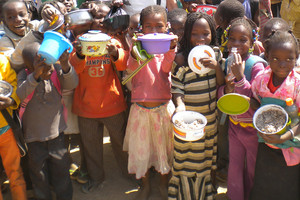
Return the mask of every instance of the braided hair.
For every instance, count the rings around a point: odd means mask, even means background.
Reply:
[[[254,43],[258,40],[259,35],[258,34],[258,28],[256,24],[250,19],[244,17],[240,17],[231,21],[229,26],[228,26],[224,32],[224,34],[226,38],[227,41],[229,36],[232,29],[237,26],[242,25],[246,28],[249,33],[251,42],[251,43],[254,47]],[[253,46],[250,50],[251,53],[253,50]]]
[[[198,20],[202,18],[206,20],[208,22],[211,32],[211,43],[208,45],[216,46],[217,41],[216,38],[216,27],[215,22],[211,16],[201,12],[195,12],[190,14],[189,14],[186,21],[184,29],[184,34],[180,42],[180,47],[179,52],[183,54],[183,55],[186,60],[189,54],[189,53],[193,47],[191,44],[191,35],[194,23]]]
[[[294,46],[297,57],[299,53],[298,42],[296,38],[292,32],[292,31],[288,30],[290,31],[272,31],[272,33],[269,37],[269,38],[265,40],[264,45],[265,51],[268,55],[270,51],[275,45],[282,43],[281,44],[287,43],[291,43]]]

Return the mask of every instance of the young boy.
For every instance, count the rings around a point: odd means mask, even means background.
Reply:
[[[1,113],[0,114],[0,153],[2,160],[3,165],[10,183],[10,187],[12,198],[14,200],[27,200],[26,193],[26,187],[21,167],[20,166],[20,160],[21,156],[15,139],[12,130]],[[0,95],[0,111],[5,109],[11,114],[13,109],[17,109],[20,101],[16,93],[17,80],[16,79],[16,74],[13,69],[11,69],[8,59],[4,56],[0,54],[0,79],[9,83],[13,86],[13,91],[10,97],[5,97]],[[2,199],[1,191],[0,193],[0,199]]]
[[[24,37],[27,32],[29,32],[29,27],[28,27],[30,19],[30,14],[29,14],[27,9],[25,3],[21,1],[13,0],[15,1],[9,1],[4,4],[2,8],[3,22],[3,26],[5,33],[5,34],[0,40],[0,52],[4,53],[6,56],[10,56],[13,52],[16,46],[20,40]]]
[[[77,51],[72,53],[70,60],[78,75],[80,80],[79,84],[74,93],[73,108],[73,112],[78,116],[79,128],[83,146],[88,172],[90,179],[86,184],[82,186],[82,191],[87,194],[98,188],[104,180],[103,155],[103,126],[107,128],[111,139],[113,151],[118,163],[122,170],[123,174],[127,175],[127,153],[122,151],[124,135],[125,135],[126,119],[125,111],[126,109],[126,104],[119,79],[115,70],[125,70],[128,56],[127,52],[123,50],[122,45],[117,40],[112,39],[110,44],[107,45],[108,53],[109,54],[97,57],[91,57],[82,55],[81,48],[77,45],[79,42],[75,41],[74,46]],[[101,24],[101,20],[95,21],[94,25],[105,32]],[[100,17],[102,15],[98,13]]]
[[[66,127],[66,120],[64,117],[64,107],[61,94],[62,89],[74,89],[78,83],[78,78],[73,68],[68,61],[68,53],[65,52],[59,59],[61,66],[57,64],[53,65],[47,65],[40,57],[36,55],[39,48],[40,44],[36,42],[26,46],[22,52],[23,59],[27,68],[19,72],[18,77],[18,84],[17,93],[22,102],[20,110],[20,116],[22,120],[25,141],[27,142],[28,148],[28,155],[29,169],[34,191],[37,199],[51,199],[51,185],[53,188],[57,199],[72,200],[72,186],[69,174],[69,156],[65,145],[63,132]]]

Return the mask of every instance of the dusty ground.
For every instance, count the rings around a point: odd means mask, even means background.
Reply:
[[[73,189],[74,191],[73,200],[133,200],[138,190],[138,186],[137,182],[123,178],[119,170],[118,169],[117,164],[112,152],[111,146],[109,142],[109,138],[107,136],[104,140],[104,156],[105,170],[106,180],[104,183],[103,187],[89,194],[85,194],[81,192],[81,185],[75,181],[71,181],[73,182]],[[152,183],[153,188],[151,196],[149,200],[160,200],[160,196],[157,187]],[[72,157],[75,163],[79,164],[80,158],[79,152],[75,148],[72,151]],[[226,192],[226,185],[223,184],[222,186],[218,188],[218,192],[222,193]],[[11,200],[8,190],[3,196],[4,200]],[[219,194],[217,199],[221,200],[225,200],[226,198],[223,194]],[[154,180],[158,178],[156,174],[152,174],[152,179]]]

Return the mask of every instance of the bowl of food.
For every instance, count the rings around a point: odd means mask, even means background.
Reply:
[[[89,9],[79,9],[70,12],[66,14],[64,18],[65,18],[65,23],[69,24],[70,27],[77,26],[75,25],[80,25],[89,23],[91,24],[93,20],[93,18],[90,12],[89,13]]]
[[[0,96],[8,97],[12,94],[13,90],[13,88],[8,82],[1,80],[0,81]]]
[[[261,107],[256,111],[253,117],[253,124],[256,129],[260,132],[266,134],[283,134],[286,130],[286,126],[290,123],[289,120],[288,113],[280,106],[273,104],[269,104]]]
[[[78,38],[81,43],[82,47],[82,54],[88,56],[100,56],[104,55],[108,53],[106,47],[106,45],[110,42],[111,38],[111,37],[106,34],[102,33],[100,32],[102,31],[93,30],[88,31],[88,33],[84,34]]]
[[[162,33],[155,33],[151,34],[147,34],[137,38],[137,40],[141,41],[142,47],[142,48],[146,50],[148,54],[163,54],[169,51],[170,49],[171,40],[175,39],[176,37],[175,35],[171,35]]]
[[[185,111],[183,112],[179,112],[175,114],[172,118],[173,128],[173,132],[176,137],[182,140],[187,141],[194,141],[198,140],[202,138],[205,132],[205,127],[207,123],[207,120],[205,116],[197,112],[191,111]]]

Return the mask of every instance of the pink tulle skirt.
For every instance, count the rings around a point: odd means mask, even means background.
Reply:
[[[172,130],[171,117],[172,111],[168,111],[169,106],[167,104],[154,108],[148,109],[134,103],[131,107],[124,142],[124,150],[129,152],[128,169],[129,173],[136,174],[136,178],[139,179],[145,176],[149,168],[154,167],[156,171],[162,174],[166,174],[170,172],[173,155]]]

